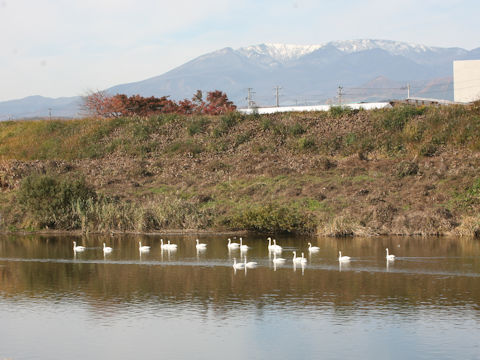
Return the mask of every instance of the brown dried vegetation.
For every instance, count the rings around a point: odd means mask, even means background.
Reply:
[[[450,107],[446,108],[408,108],[340,113],[293,113],[264,116],[245,116],[235,112],[221,116],[194,115],[190,116],[168,115],[106,119],[87,119],[67,121],[7,122],[0,125],[0,185],[2,192],[0,203],[0,227],[3,231],[36,226],[18,211],[16,196],[24,178],[36,173],[57,177],[83,177],[99,195],[96,201],[77,211],[79,227],[85,231],[162,231],[167,229],[250,230],[266,232],[300,232],[334,236],[386,234],[417,235],[447,234],[474,235],[480,233],[480,187],[478,171],[480,163],[480,116],[477,108]]]

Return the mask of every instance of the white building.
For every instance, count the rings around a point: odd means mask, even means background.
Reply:
[[[463,61],[454,61],[453,67],[454,77],[454,101],[466,103],[471,102],[476,100],[480,100],[480,60],[467,60]]]

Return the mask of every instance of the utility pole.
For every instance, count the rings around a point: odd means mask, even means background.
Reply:
[[[277,85],[274,89],[275,89],[276,93],[276,107],[279,107],[279,90],[282,89],[281,87]]]
[[[342,96],[344,95],[343,91],[343,87],[341,86],[339,86],[338,89],[338,94],[339,104],[341,107],[342,103]]]
[[[49,113],[49,119],[52,120],[51,110],[53,109],[49,108],[48,107]]]
[[[248,94],[246,99],[247,101],[247,107],[250,108],[254,107],[254,103],[252,95],[256,93],[252,91],[254,89],[252,88],[248,88]]]

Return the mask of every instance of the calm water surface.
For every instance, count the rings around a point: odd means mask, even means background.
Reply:
[[[200,241],[209,244],[206,251],[197,253],[193,236],[171,236],[163,238],[179,245],[175,252],[161,251],[159,236],[119,237],[2,236],[0,243],[0,359],[134,359],[291,359],[301,357],[305,359],[480,359],[480,241],[468,239],[423,238],[321,239],[312,242],[322,250],[309,256],[304,238],[276,238],[284,248],[282,257],[288,259],[284,265],[274,267],[265,237],[247,236],[243,241],[251,247],[246,254],[249,261],[259,262],[255,269],[234,271],[233,258],[245,260],[238,250],[227,251],[225,236],[202,236]],[[307,266],[292,266],[292,250],[305,253],[308,260]],[[340,266],[337,260],[338,250],[352,258],[351,262]],[[86,251],[75,254],[72,247],[73,240],[87,247]],[[152,247],[149,253],[140,255],[137,241]],[[386,263],[385,247],[398,257],[395,261]],[[102,243],[113,247],[113,253],[103,256]]]

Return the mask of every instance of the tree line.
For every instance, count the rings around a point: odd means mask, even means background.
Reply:
[[[129,96],[122,94],[110,95],[104,91],[93,92],[83,98],[83,108],[89,115],[109,118],[113,117],[132,116],[149,116],[161,113],[194,114],[219,115],[234,111],[238,108],[228,98],[226,94],[218,90],[207,92],[206,100],[203,99],[203,94],[201,90],[197,90],[192,99],[186,99],[178,101],[171,100],[168,96],[156,97],[145,97],[138,95]]]

